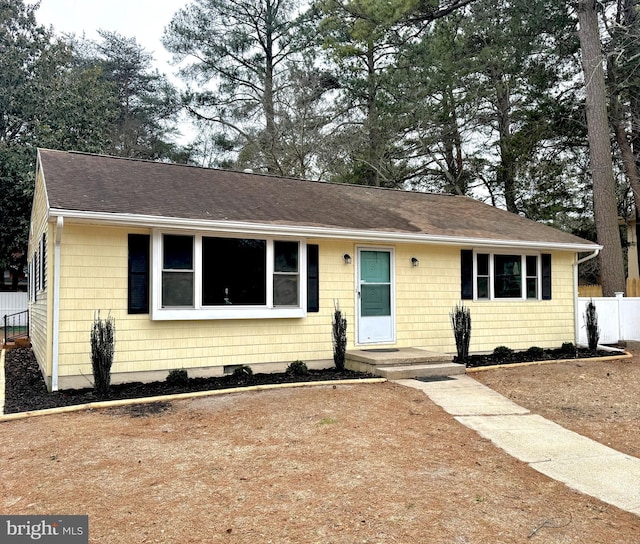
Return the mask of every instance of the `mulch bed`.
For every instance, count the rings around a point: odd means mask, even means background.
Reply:
[[[557,349],[546,349],[541,353],[528,350],[522,351],[514,351],[508,355],[498,356],[492,353],[483,355],[472,355],[465,361],[468,368],[487,366],[519,363],[541,361],[546,361],[572,359],[578,359],[609,356],[614,355],[614,353],[602,350],[590,350],[586,348],[577,348],[569,350],[559,348]]]
[[[350,379],[370,378],[370,374],[355,372],[347,370],[339,371],[334,368],[319,370],[309,370],[308,374],[298,375],[283,373],[256,374],[242,378],[232,375],[208,378],[189,378],[185,385],[170,384],[165,381],[146,383],[137,382],[113,385],[108,396],[97,395],[94,389],[89,387],[83,389],[48,392],[31,348],[19,348],[6,352],[5,365],[5,400],[4,413],[7,414],[110,400],[141,398],[190,392],[225,389],[245,386]],[[541,354],[533,354],[528,351],[514,351],[506,356],[498,357],[492,354],[470,356],[465,363],[468,368],[543,360],[573,359],[608,356],[613,353],[600,350],[594,351],[582,348],[571,351],[560,349],[547,349]]]
[[[52,392],[48,391],[36,360],[30,348],[19,348],[5,352],[5,400],[4,413],[7,414],[103,401],[137,398],[247,386],[332,380],[371,378],[370,374],[355,372],[347,370],[339,371],[334,368],[321,370],[310,370],[304,375],[295,375],[283,373],[256,374],[242,378],[235,377],[231,375],[221,377],[203,378],[189,378],[185,385],[173,385],[166,382],[132,383],[112,385],[108,396],[98,396],[92,388]]]

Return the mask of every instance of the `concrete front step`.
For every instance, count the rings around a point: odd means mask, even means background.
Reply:
[[[424,377],[446,377],[456,375],[465,374],[466,370],[465,366],[460,364],[449,362],[421,364],[380,366],[375,367],[374,373],[390,380],[408,379]]]
[[[417,348],[401,348],[399,349],[372,349],[348,350],[346,354],[346,359],[356,363],[362,363],[370,365],[385,365],[383,366],[437,363],[442,362],[448,358],[444,354]],[[450,356],[447,360],[451,360]]]
[[[351,370],[368,373],[390,379],[409,379],[419,377],[445,377],[465,373],[465,366],[453,363],[453,356],[418,348],[401,348],[397,349],[370,349],[348,350],[345,358],[346,367]]]

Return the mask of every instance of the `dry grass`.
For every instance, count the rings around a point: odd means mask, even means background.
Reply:
[[[591,542],[626,543],[640,540],[639,518],[573,491],[518,462],[455,421],[420,392],[391,383],[246,393],[175,403],[155,410],[119,409],[43,417],[0,424],[0,510],[5,514],[89,514],[91,543],[195,542],[256,543],[511,543],[515,542],[578,543]]]

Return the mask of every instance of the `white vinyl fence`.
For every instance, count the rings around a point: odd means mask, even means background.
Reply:
[[[640,297],[626,298],[622,296],[614,297],[578,298],[578,343],[587,345],[587,338],[585,322],[585,312],[588,302],[592,300],[596,308],[601,344],[611,344],[623,340],[640,340]]]
[[[27,292],[0,292],[0,327],[2,327],[3,319],[5,315],[21,312],[27,310]]]
[[[5,331],[5,316],[15,314],[28,310],[28,296],[26,292],[0,292],[0,346],[1,348],[7,338],[15,337],[16,334],[23,336],[28,330],[28,315],[24,314],[11,319],[7,320],[7,328]]]

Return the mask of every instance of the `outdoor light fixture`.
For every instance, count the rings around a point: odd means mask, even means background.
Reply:
[[[416,257],[412,257],[410,261],[412,266],[415,267],[419,266],[419,261]]]
[[[351,264],[352,260],[351,256],[347,253],[346,252],[343,256],[343,257],[345,264]]]

